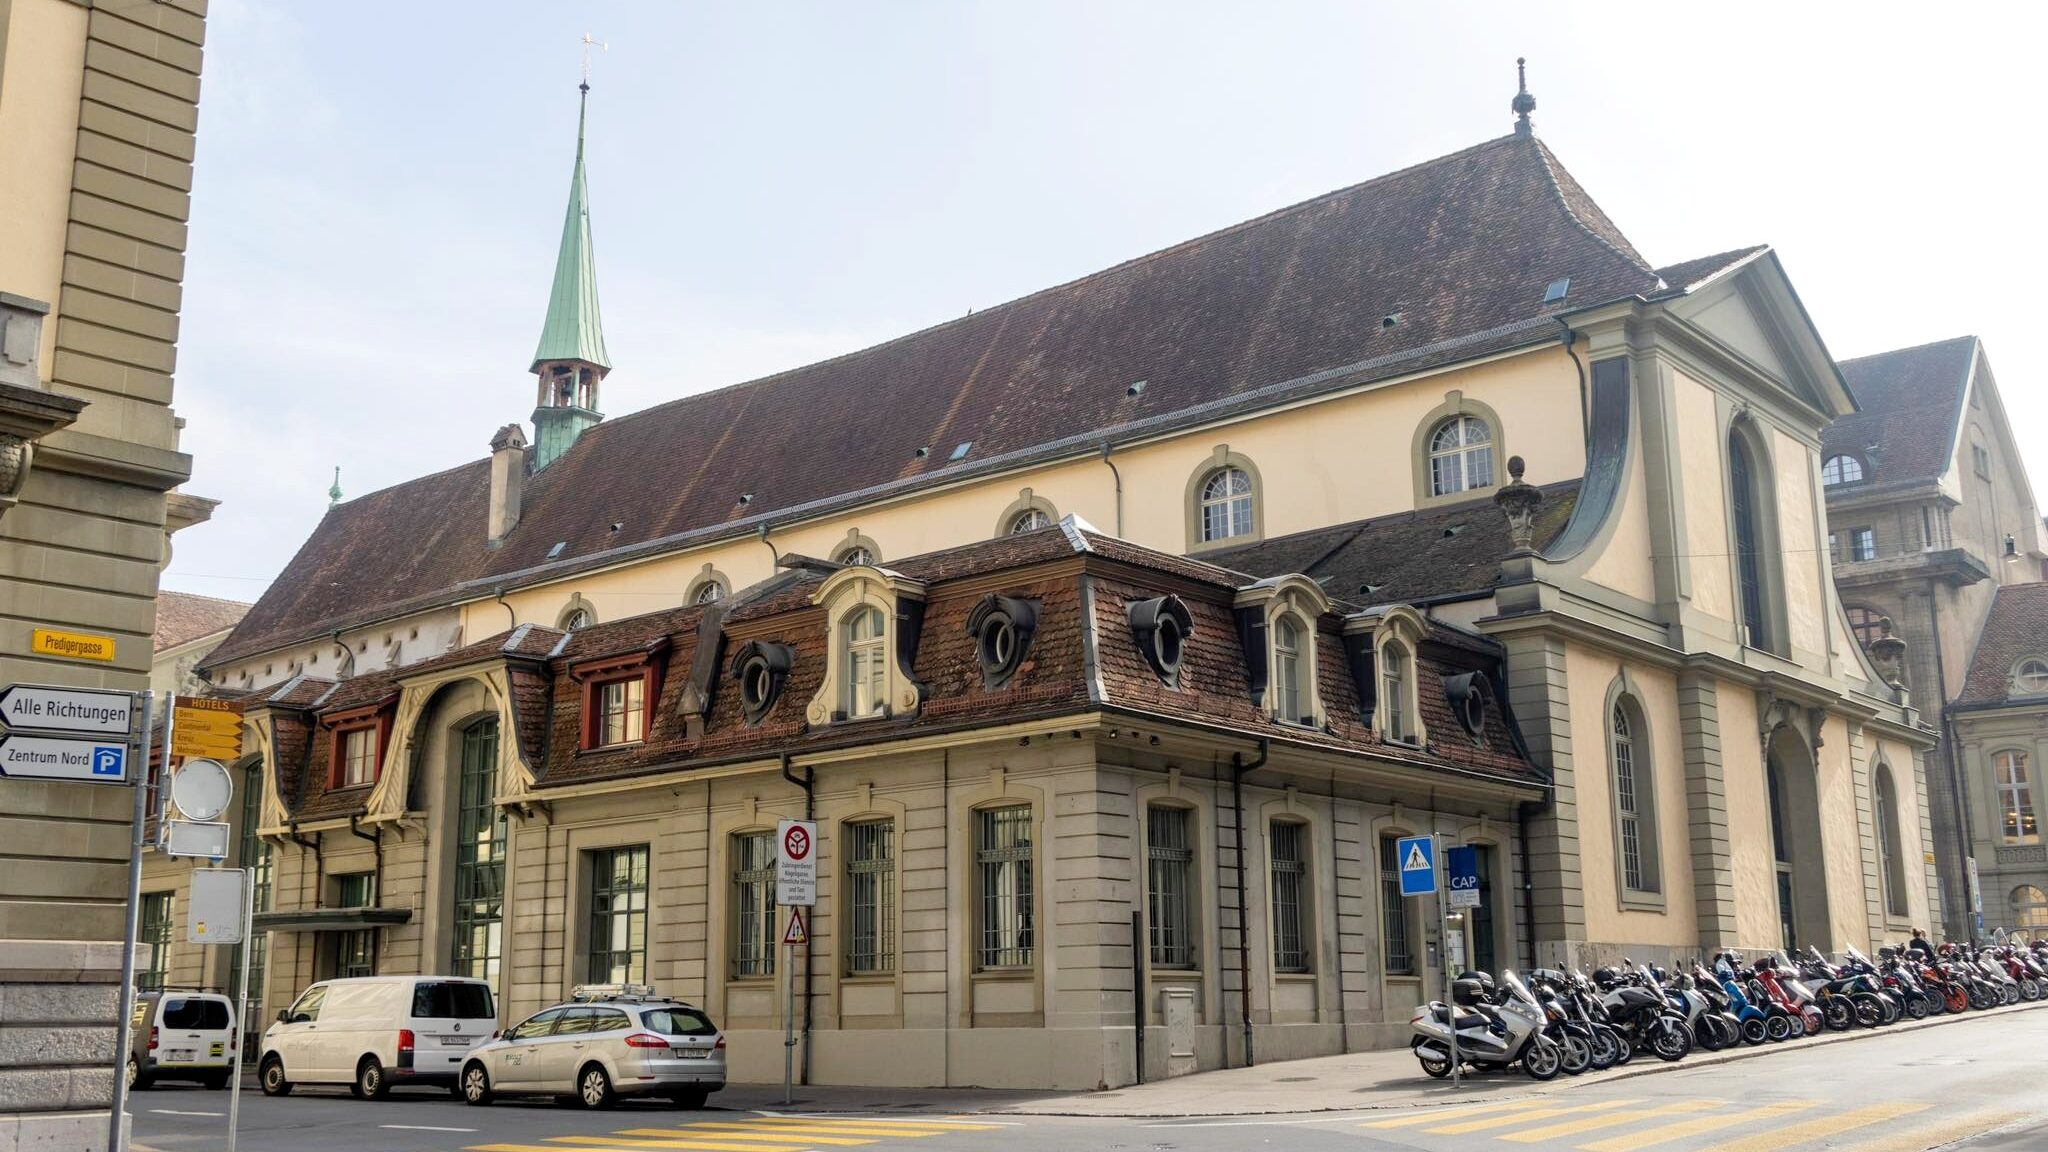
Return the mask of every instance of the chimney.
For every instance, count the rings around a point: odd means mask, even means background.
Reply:
[[[488,539],[489,545],[495,547],[513,530],[521,517],[528,444],[520,424],[514,423],[500,428],[490,442],[491,450]]]

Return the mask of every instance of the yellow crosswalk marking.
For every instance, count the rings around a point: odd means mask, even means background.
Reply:
[[[1639,1152],[1657,1145],[1717,1131],[1726,1128],[1770,1119],[1800,1111],[1818,1105],[1820,1101],[1805,1100],[1777,1102],[1731,1114],[1696,1118],[1579,1145],[1579,1152]]]
[[[687,1152],[765,1152],[762,1143],[743,1143],[722,1139],[712,1139],[710,1134],[704,1139],[668,1138],[659,1139],[606,1136],[574,1136],[552,1137],[544,1152],[565,1152],[565,1146],[573,1146],[583,1152],[646,1152],[651,1149],[680,1150]],[[504,1146],[493,1148],[489,1152],[535,1152],[536,1146],[522,1145],[515,1148]]]
[[[878,1131],[895,1132],[990,1131],[999,1129],[1003,1125],[951,1120],[933,1121],[902,1119],[873,1118],[851,1115],[843,1117],[822,1114],[813,1116],[793,1115],[765,1116],[751,1117],[739,1122],[755,1125],[803,1126],[821,1124]]]
[[[738,1124],[703,1124],[677,1128],[640,1128],[621,1130],[612,1135],[631,1137],[728,1139],[758,1141],[771,1144],[782,1144],[836,1146],[854,1146],[874,1143],[879,1136],[850,1137],[846,1135],[830,1135],[831,1129],[742,1127]]]
[[[1921,1152],[1925,1149],[1944,1147],[1959,1140],[2011,1125],[2032,1115],[2025,1112],[1988,1110],[1950,1119],[1881,1137],[1875,1142],[1856,1146],[1854,1152]]]
[[[1829,1116],[1824,1116],[1729,1143],[1701,1152],[1776,1152],[1799,1144],[1927,1110],[1932,1104],[1894,1102],[1874,1105]]]
[[[1638,1097],[1571,1106],[1544,1107],[1514,1112],[1504,1116],[1495,1116],[1444,1125],[1423,1130],[1430,1134],[1463,1134],[1522,1123],[1534,1119],[1588,1112],[1602,1111],[1642,1102]]]
[[[1619,1110],[1505,1135],[1498,1138],[1511,1142],[1534,1143],[1663,1116],[1710,1110],[1724,1105],[1724,1100],[1702,1099],[1677,1102],[1655,1108]]]
[[[1423,1107],[1392,1118],[1362,1123],[1361,1127],[1384,1129],[1407,1127],[1465,1116],[1495,1113],[1517,1109],[1526,1109],[1550,1102],[1539,1098],[1496,1103],[1487,1103],[1457,1107]]]

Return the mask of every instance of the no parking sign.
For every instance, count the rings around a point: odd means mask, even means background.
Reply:
[[[778,823],[776,844],[777,858],[776,885],[776,902],[785,906],[810,906],[816,903],[816,862],[817,824],[809,821],[784,820]]]

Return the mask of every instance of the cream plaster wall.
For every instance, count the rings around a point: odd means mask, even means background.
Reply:
[[[1777,498],[1786,618],[1789,640],[1796,651],[1823,652],[1829,647],[1826,615],[1830,580],[1825,571],[1821,550],[1821,529],[1816,520],[1818,463],[1815,454],[1801,442],[1773,428],[1774,486]]]
[[[1713,390],[1675,370],[1672,379],[1681,467],[1688,482],[1681,487],[1686,526],[1686,565],[1690,575],[1693,607],[1700,612],[1732,621],[1734,608],[1730,573],[1722,439]]]
[[[1605,943],[1664,945],[1679,948],[1696,945],[1698,934],[1693,887],[1683,759],[1680,742],[1675,679],[1669,674],[1636,662],[1626,665],[1650,730],[1649,749],[1654,795],[1663,912],[1622,909],[1615,840],[1611,759],[1608,753],[1607,695],[1624,662],[1596,649],[1573,643],[1565,651],[1573,742],[1580,756],[1576,775],[1582,891],[1588,940]]]
[[[0,154],[0,264],[0,291],[28,296],[55,307],[58,301],[70,208],[74,158],[77,145],[88,7],[66,0],[12,0],[0,14],[7,27],[0,43]],[[38,362],[47,383],[54,360],[57,323],[44,323]]]
[[[1776,949],[1779,943],[1775,870],[1768,801],[1755,696],[1749,688],[1718,681],[1717,698],[1729,830],[1738,942],[1743,949]]]
[[[1824,742],[1817,752],[1817,791],[1827,873],[1828,904],[1832,945],[1866,942],[1870,933],[1859,806],[1846,718],[1831,715],[1823,728]]]

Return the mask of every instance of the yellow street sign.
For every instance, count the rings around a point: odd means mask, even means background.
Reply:
[[[173,702],[171,755],[183,757],[202,757],[231,761],[242,754],[242,707],[239,702],[198,698],[177,697]]]
[[[109,662],[115,659],[115,641],[114,637],[35,627],[31,634],[30,650],[32,654]]]
[[[215,759],[225,761],[231,761],[241,756],[241,743],[239,739],[217,739],[201,734],[188,734],[182,731],[172,733],[171,754],[176,757]]]
[[[178,705],[176,724],[180,733],[189,732],[225,739],[239,739],[242,722],[239,715],[217,712],[189,710],[182,705]]]

